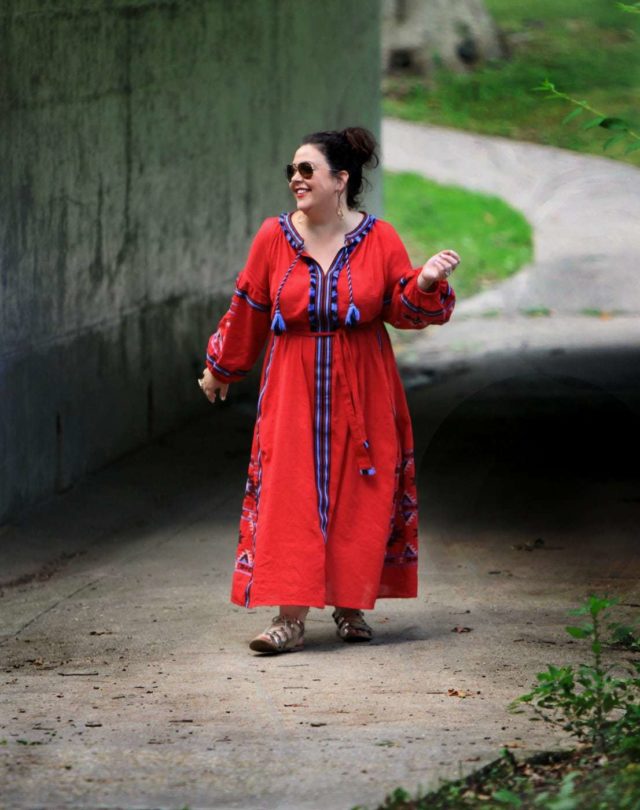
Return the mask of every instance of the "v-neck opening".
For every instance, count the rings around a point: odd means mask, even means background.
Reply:
[[[317,260],[307,252],[304,247],[305,243],[303,238],[295,226],[292,217],[296,211],[288,212],[286,216],[285,222],[298,242],[298,248],[302,250],[317,266],[324,279],[327,278],[334,270],[340,255],[346,246],[348,246],[350,239],[358,233],[369,219],[371,216],[364,211],[359,211],[363,216],[359,223],[351,230],[344,234],[344,241],[343,245],[337,252],[331,262],[328,269],[325,271]]]

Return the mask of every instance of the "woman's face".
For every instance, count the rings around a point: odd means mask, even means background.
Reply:
[[[311,163],[314,169],[312,177],[308,179],[303,178],[297,170],[288,184],[296,200],[298,210],[305,212],[312,208],[325,209],[337,208],[338,192],[345,189],[348,172],[342,171],[336,174],[332,173],[326,158],[322,151],[313,144],[304,144],[297,149],[291,162],[297,165],[305,161]]]

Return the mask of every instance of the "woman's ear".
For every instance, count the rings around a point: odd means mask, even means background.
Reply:
[[[349,172],[346,170],[340,170],[336,175],[340,182],[338,188],[340,193],[346,190],[348,182],[349,176]]]

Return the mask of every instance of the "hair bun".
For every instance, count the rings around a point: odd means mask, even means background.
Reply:
[[[371,164],[374,167],[379,164],[379,158],[377,154],[377,143],[374,136],[368,129],[361,127],[348,127],[341,131],[342,135],[348,143],[358,162],[363,166]]]

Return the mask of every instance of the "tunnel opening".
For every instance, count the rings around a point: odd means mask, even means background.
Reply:
[[[508,549],[557,548],[570,546],[596,557],[619,554],[621,560],[637,556],[637,528],[640,523],[640,477],[637,466],[639,444],[638,415],[624,402],[611,392],[579,378],[530,374],[497,381],[467,398],[449,414],[432,438],[419,464],[419,488],[421,495],[421,513],[428,537],[444,544],[481,545]]]

